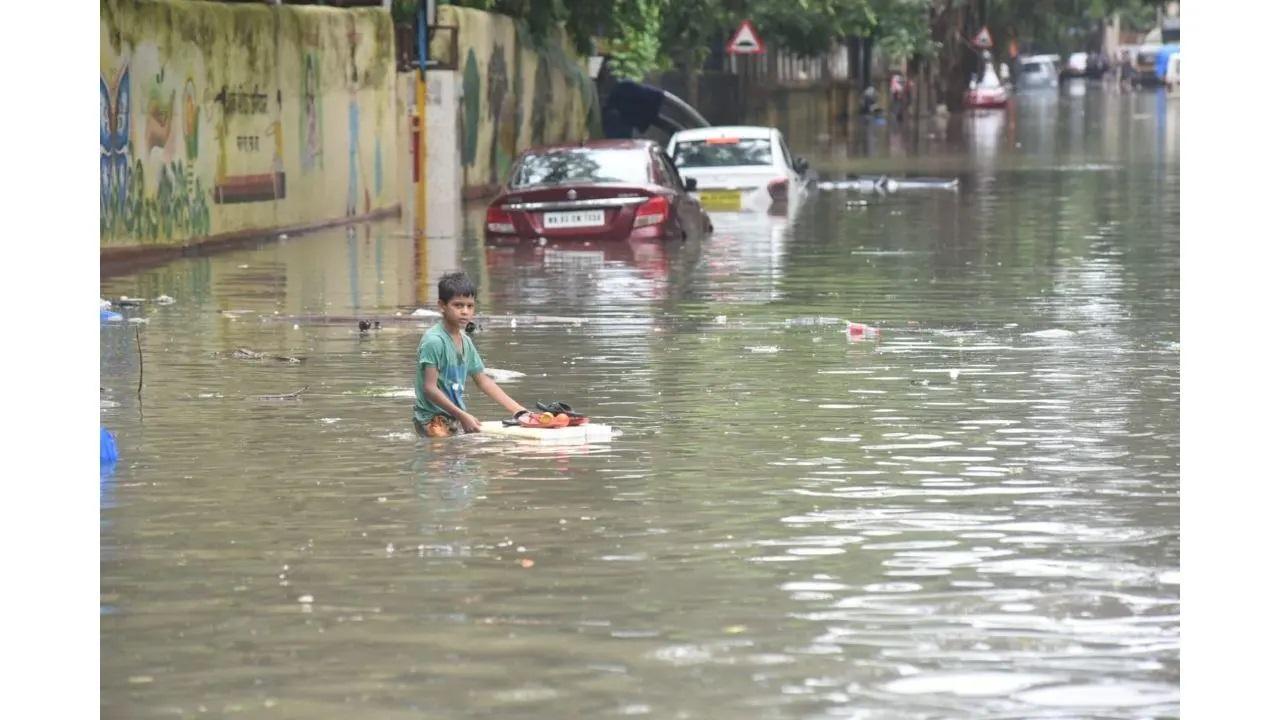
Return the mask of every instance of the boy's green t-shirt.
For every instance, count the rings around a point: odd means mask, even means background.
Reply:
[[[437,387],[459,408],[466,410],[463,393],[468,376],[484,371],[484,365],[470,337],[463,334],[463,352],[459,352],[444,323],[440,322],[425,332],[418,346],[418,357],[414,381],[415,393],[414,419],[425,425],[435,415],[449,413],[426,398],[423,385],[423,372],[426,367],[435,367],[438,371]]]

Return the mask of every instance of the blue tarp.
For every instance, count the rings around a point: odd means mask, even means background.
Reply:
[[[100,427],[100,463],[104,466],[115,463],[118,458],[118,452],[115,440],[114,435],[104,427]]]
[[[1155,62],[1155,71],[1156,77],[1162,80],[1165,78],[1169,62],[1171,56],[1180,52],[1180,44],[1169,44],[1162,47],[1157,56]]]
[[[638,136],[650,127],[657,118],[664,99],[663,90],[652,86],[624,80],[617,83],[611,91],[602,111],[603,127],[606,138],[630,138]]]

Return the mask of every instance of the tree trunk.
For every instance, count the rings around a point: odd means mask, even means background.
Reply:
[[[941,7],[937,7],[932,22],[933,38],[940,46],[938,61],[938,78],[942,99],[952,112],[962,110],[964,97],[968,87],[969,77],[976,66],[976,56],[964,37],[969,6],[954,7],[952,0],[947,0]]]
[[[862,90],[873,83],[871,75],[873,42],[872,38],[865,38],[862,42],[862,57],[863,79]]]

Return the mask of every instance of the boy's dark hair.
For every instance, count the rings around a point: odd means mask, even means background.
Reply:
[[[469,297],[477,297],[477,287],[464,272],[455,272],[443,275],[438,284],[438,297],[441,302],[447,303],[456,296]]]

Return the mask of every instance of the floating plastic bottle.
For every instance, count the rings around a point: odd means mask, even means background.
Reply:
[[[847,327],[847,333],[851,339],[871,339],[879,336],[879,329],[862,323],[854,322],[850,322]]]

